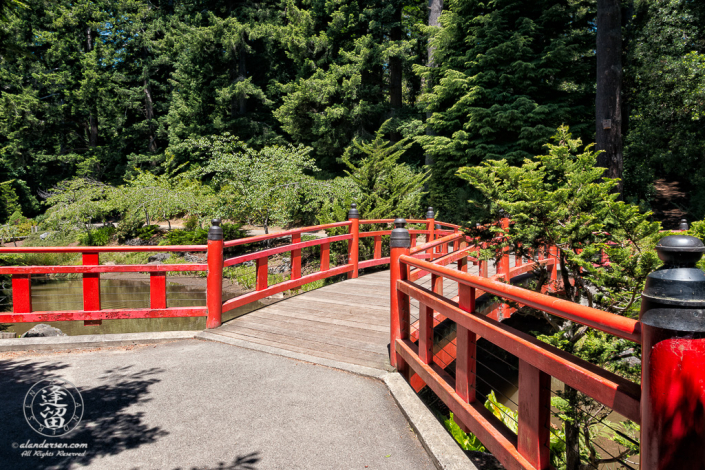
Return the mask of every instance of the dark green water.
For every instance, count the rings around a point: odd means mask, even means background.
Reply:
[[[61,330],[69,336],[79,335],[146,332],[193,330],[201,330],[205,328],[205,317],[194,317],[190,318],[175,318],[104,320],[101,325],[85,326],[82,321],[49,322],[48,324]],[[83,306],[82,279],[72,280],[32,280],[32,307],[34,311],[54,311],[81,310]],[[101,305],[103,309],[138,308],[148,308],[150,304],[149,283],[142,280],[125,280],[101,279]],[[167,283],[167,307],[206,306],[206,294],[204,289],[195,288],[174,283]],[[261,302],[256,302],[223,314],[223,322],[262,307]],[[0,324],[0,331],[16,332],[19,336],[38,323],[20,323],[8,324]],[[4,290],[0,295],[0,311],[11,311],[11,304],[8,295],[10,291]]]

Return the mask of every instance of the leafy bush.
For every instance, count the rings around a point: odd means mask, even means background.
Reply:
[[[116,230],[113,226],[106,226],[101,228],[82,233],[78,237],[79,243],[84,246],[106,246],[110,241],[111,237],[115,234]]]
[[[178,229],[167,232],[164,239],[160,243],[160,245],[200,245],[207,244],[208,229],[196,228],[192,230],[184,230]],[[222,225],[225,241],[243,238],[247,235],[245,231],[241,230],[242,224],[232,224],[226,223]]]
[[[122,241],[134,238],[136,237],[138,231],[144,224],[141,218],[132,216],[126,216],[118,222],[117,226],[116,235],[119,241]]]
[[[152,238],[161,231],[160,225],[156,225],[147,225],[143,226],[136,231],[136,235],[142,240],[148,240]]]

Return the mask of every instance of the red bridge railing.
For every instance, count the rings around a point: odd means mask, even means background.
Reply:
[[[206,317],[207,329],[221,325],[223,313],[278,293],[298,288],[309,283],[343,274],[355,279],[361,269],[390,263],[390,256],[382,257],[382,238],[390,234],[391,230],[364,231],[366,226],[391,224],[395,219],[361,220],[354,206],[347,221],[301,228],[224,242],[219,220],[209,230],[208,245],[112,247],[38,247],[0,248],[0,253],[81,253],[83,264],[71,266],[0,266],[0,275],[12,275],[13,308],[11,313],[0,313],[0,323],[50,322],[55,321],[83,321],[87,325],[99,324],[103,320],[178,317]],[[32,277],[47,274],[82,274],[83,309],[67,311],[35,311],[32,307]],[[150,308],[103,309],[101,305],[100,273],[126,273],[130,272],[150,273]],[[167,276],[169,272],[207,272],[206,307],[167,307]],[[205,252],[208,260],[203,264],[176,264],[100,265],[100,254],[110,252]],[[222,287],[224,268],[233,266],[254,260],[256,268],[255,290],[223,302]],[[291,253],[291,271],[289,279],[269,286],[268,263],[270,258],[281,253]],[[427,225],[425,230],[412,230],[412,237],[425,236],[428,240],[459,230],[458,226],[435,221],[433,217],[418,220],[410,219],[411,223]],[[290,237],[289,243],[225,259],[223,249],[247,245],[256,247],[263,242],[278,240]],[[321,253],[319,269],[312,274],[302,275],[301,249],[320,246]],[[348,255],[345,263],[332,267],[330,256],[331,243],[348,241]],[[303,233],[347,227],[348,233],[305,241],[301,241]],[[359,260],[359,245],[364,238],[374,238],[373,259]]]
[[[705,468],[705,373],[701,367],[705,358],[705,324],[702,320],[705,303],[699,286],[705,283],[705,274],[694,267],[705,247],[699,239],[680,236],[670,243],[663,239],[656,248],[665,264],[664,271],[651,273],[644,296],[652,303],[642,305],[641,322],[512,285],[511,280],[543,263],[551,272],[547,290],[559,289],[556,266],[558,251],[554,246],[539,249],[534,260],[515,259],[515,266],[510,268],[510,254],[505,251],[498,253],[497,274],[489,278],[486,263],[472,255],[482,247],[461,233],[449,235],[422,246],[410,245],[402,219],[392,235],[390,362],[418,390],[427,384],[450,410],[461,427],[474,434],[506,469],[550,469],[551,397],[551,376],[641,426],[641,469]],[[486,293],[516,305],[529,307],[644,346],[642,356],[642,386],[541,341],[500,321],[513,309],[502,303],[480,312],[476,299]],[[518,359],[517,431],[513,431],[485,407],[477,392],[477,342],[481,337]],[[444,320],[455,322],[455,341],[441,348],[434,341],[434,327]],[[417,253],[449,243],[457,244],[455,251],[431,261],[415,258]],[[458,296],[451,298],[443,294],[443,280],[458,284]],[[418,322],[411,319],[411,299],[418,301]],[[468,262],[479,265],[479,276],[467,272]],[[417,280],[431,275],[431,289],[418,284]],[[453,360],[456,364],[454,377],[444,370]],[[664,286],[674,292],[661,299]],[[618,458],[612,460],[632,468]]]

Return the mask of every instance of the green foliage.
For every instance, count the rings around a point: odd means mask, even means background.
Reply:
[[[429,188],[431,205],[441,210],[448,221],[468,220],[472,213],[464,203],[472,194],[455,173],[459,167],[477,165],[486,160],[505,160],[512,165],[520,164],[526,158],[537,153],[559,125],[569,123],[585,138],[594,134],[594,32],[595,5],[592,1],[546,0],[531,1],[495,0],[490,2],[451,0],[440,19],[442,26],[433,39],[435,68],[415,66],[415,70],[434,85],[421,98],[431,115],[427,122],[434,133],[416,138],[433,160],[433,175]]]
[[[104,246],[108,244],[117,230],[111,226],[107,226],[92,230],[79,234],[78,238],[80,245],[87,246]]]
[[[500,233],[505,238],[502,244],[518,256],[533,258],[537,250],[545,246],[557,246],[561,296],[575,303],[581,303],[617,314],[637,318],[641,292],[647,275],[660,265],[653,246],[660,237],[658,223],[649,220],[650,214],[641,212],[637,206],[617,200],[619,196],[611,192],[617,181],[601,178],[604,169],[595,167],[596,154],[589,145],[583,149],[580,139],[572,139],[567,127],[562,126],[554,138],[555,144],[547,144],[548,154],[525,160],[520,167],[512,167],[505,161],[491,160],[477,167],[459,169],[458,175],[467,181],[482,195],[482,199],[471,201],[487,223],[497,222],[504,214],[509,214],[513,222],[506,230],[494,225],[490,230],[472,229],[471,234],[487,240]],[[538,336],[544,341],[563,350],[637,381],[641,368],[629,368],[621,359],[640,356],[640,349],[632,343],[538,311],[523,307],[519,312],[536,316],[549,324],[553,333]],[[600,459],[592,441],[609,410],[588,397],[567,386],[560,396],[568,402],[566,429],[567,452],[585,457],[590,465],[599,465]],[[535,289],[539,290],[550,280],[546,266],[535,268]],[[601,262],[601,251],[607,254],[609,263]],[[592,436],[581,443],[580,436]],[[629,447],[624,455],[631,455]]]
[[[161,231],[160,225],[153,224],[151,225],[145,225],[139,228],[136,232],[137,237],[144,241],[151,239]]]

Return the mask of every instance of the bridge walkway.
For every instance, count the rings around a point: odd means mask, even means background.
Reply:
[[[390,320],[390,270],[383,270],[333,284],[289,298],[232,320],[209,332],[247,342],[320,358],[382,370],[391,370],[389,362]],[[457,284],[447,279],[444,283],[444,295],[451,297],[457,296]],[[418,320],[418,303],[412,299],[411,306],[412,322]],[[431,282],[430,276],[426,276],[417,282],[430,290]],[[478,266],[468,265],[468,273],[479,274]],[[494,275],[494,265],[490,263],[490,275]]]

